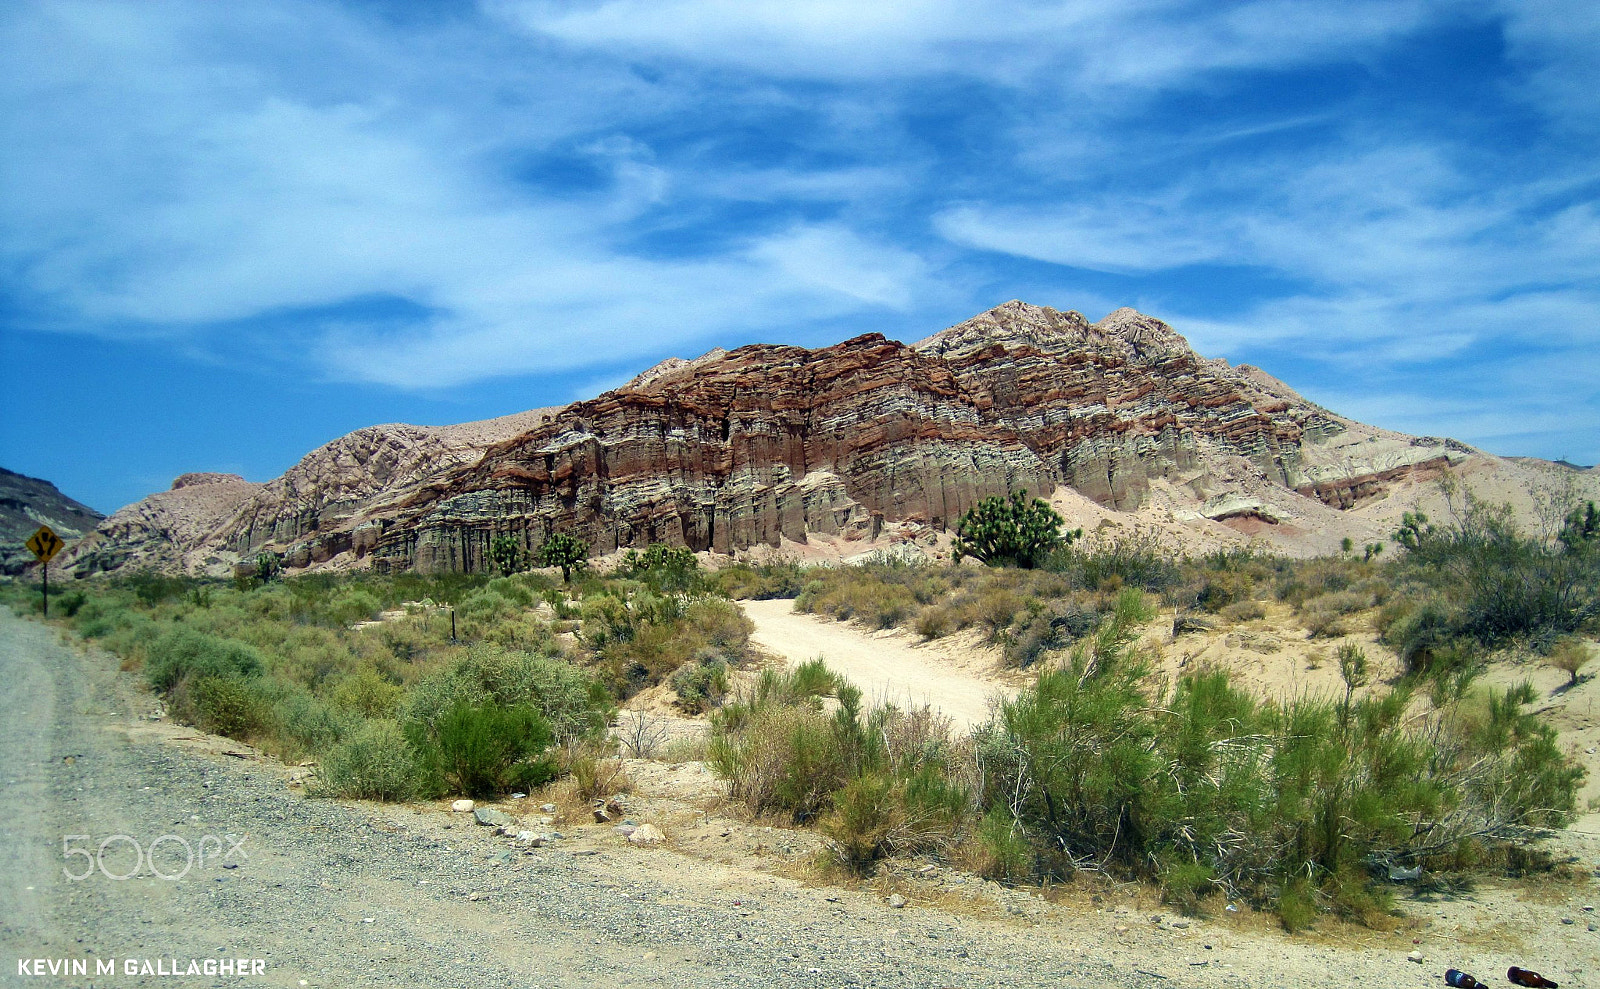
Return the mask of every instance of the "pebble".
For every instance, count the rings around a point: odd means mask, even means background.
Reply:
[[[456,813],[468,813],[473,811],[475,807],[475,801],[468,799],[459,799],[452,802],[451,806],[451,810]]]
[[[548,814],[552,814],[556,813],[557,809],[556,805],[552,803],[548,803],[541,805],[540,809],[542,813]]]
[[[907,899],[901,894],[895,893],[886,898],[886,902],[888,906],[894,909],[903,909],[907,904]]]
[[[1414,950],[1407,955],[1408,961],[1418,964],[1422,964],[1424,960],[1424,954],[1419,950]]]

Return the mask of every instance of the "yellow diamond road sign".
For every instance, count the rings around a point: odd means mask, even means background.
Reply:
[[[42,526],[24,543],[42,563],[48,563],[65,545],[64,541],[53,532],[49,526]]]

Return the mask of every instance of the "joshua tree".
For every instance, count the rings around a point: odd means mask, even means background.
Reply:
[[[527,554],[520,541],[510,535],[499,535],[493,539],[488,551],[488,559],[500,572],[503,577],[522,571],[527,568]]]
[[[988,497],[963,515],[958,525],[958,535],[953,548],[953,558],[958,562],[965,556],[972,556],[991,566],[1012,565],[1027,569],[1037,567],[1051,551],[1068,545],[1082,534],[1082,529],[1061,533],[1063,519],[1043,500],[1034,498],[1030,504],[1025,489],[1011,492],[1009,499],[998,496]]]
[[[562,570],[564,583],[570,583],[571,577],[574,571],[581,571],[587,564],[588,546],[576,537],[565,533],[555,533],[548,538],[537,553],[537,561],[540,566],[555,566]]]

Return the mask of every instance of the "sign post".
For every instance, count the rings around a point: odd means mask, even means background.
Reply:
[[[48,618],[48,565],[51,559],[60,552],[66,543],[47,525],[43,525],[24,543],[43,565],[43,581],[42,588],[44,617]]]

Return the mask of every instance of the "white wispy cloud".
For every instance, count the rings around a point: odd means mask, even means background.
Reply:
[[[435,391],[502,375],[572,372],[575,378],[672,352],[783,335],[796,326],[848,330],[961,316],[1014,295],[1093,312],[1137,300],[1213,353],[1294,352],[1337,377],[1364,363],[1477,369],[1487,395],[1494,367],[1579,366],[1600,347],[1600,183],[1593,138],[1600,115],[1600,12],[1579,0],[1073,0],[927,0],[867,5],[829,0],[486,0],[414,22],[324,0],[139,2],[40,0],[0,9],[0,291],[16,327],[142,339],[219,359],[282,361],[311,377]],[[1493,85],[1455,120],[1389,118],[1383,98],[1430,95],[1383,89],[1397,53],[1446,29],[1498,40]],[[1177,277],[1198,267],[1238,271],[1236,300]],[[1276,88],[1332,66],[1337,78],[1282,101]],[[1554,376],[1569,405],[1592,392]]]

